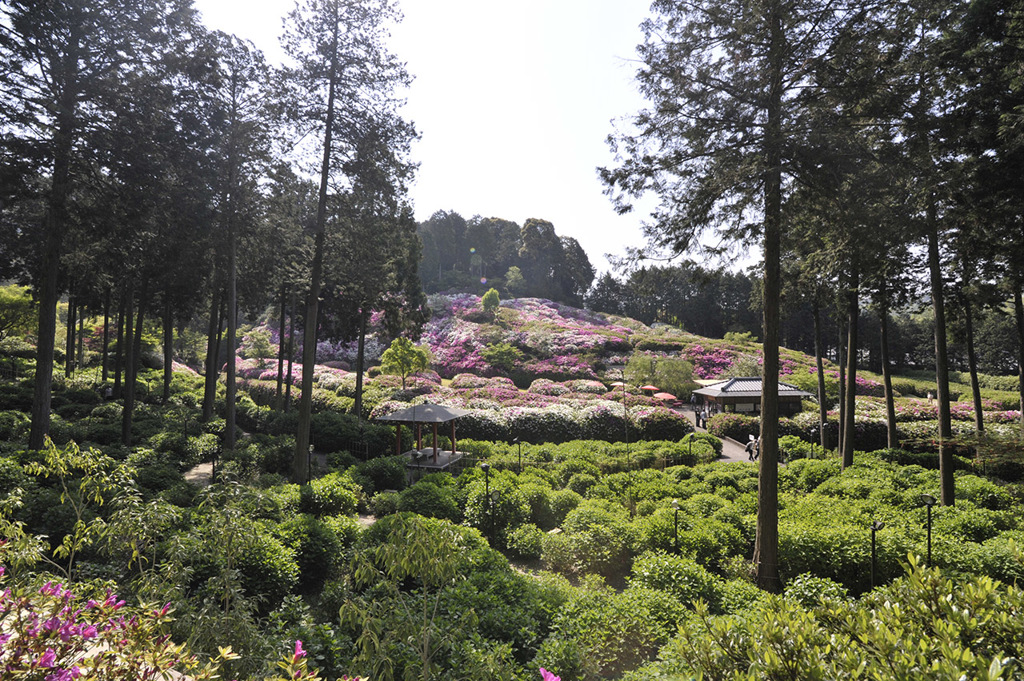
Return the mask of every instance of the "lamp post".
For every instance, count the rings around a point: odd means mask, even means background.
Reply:
[[[927,563],[928,567],[932,567],[932,508],[937,502],[937,498],[929,494],[921,494],[920,499],[927,509],[927,519],[926,523],[927,535]]]
[[[815,427],[810,429],[811,440],[810,444],[811,446],[811,459],[816,458],[815,445],[815,439],[817,431]]]
[[[624,423],[625,445],[627,457],[628,482],[627,491],[627,503],[629,507],[631,518],[634,514],[631,494],[632,480],[632,468],[628,434],[628,412],[626,383],[621,381],[616,381],[611,384],[613,388],[621,387],[623,396]]]
[[[679,507],[678,499],[673,499],[672,506],[674,510],[674,550],[677,555],[679,553],[678,534],[678,529]]]
[[[522,443],[519,437],[517,437],[512,441],[518,444],[518,474],[522,474]]]
[[[876,583],[876,532],[884,528],[884,523],[878,521],[874,521],[871,526],[871,587],[874,588]]]
[[[491,497],[489,487],[489,473],[490,467],[487,462],[483,462],[479,465],[485,476],[485,489],[487,529],[488,529],[487,536],[489,536],[492,523],[491,522]]]

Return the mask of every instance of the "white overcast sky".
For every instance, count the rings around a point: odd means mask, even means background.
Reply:
[[[613,129],[612,120],[629,116],[644,106],[632,79],[638,67],[635,48],[641,40],[640,23],[648,16],[650,0],[520,0],[511,3],[488,0],[404,0],[400,5],[406,19],[393,31],[391,47],[415,78],[404,113],[422,135],[413,148],[413,158],[420,166],[411,194],[419,221],[439,210],[454,210],[467,219],[475,215],[510,219],[520,224],[532,217],[550,220],[558,234],[577,238],[599,272],[610,269],[604,254],[621,255],[627,246],[641,246],[641,212],[617,216],[596,174],[596,167],[613,163],[605,138]],[[278,43],[283,17],[294,5],[294,0],[195,0],[207,26],[251,40],[275,62],[282,58]]]

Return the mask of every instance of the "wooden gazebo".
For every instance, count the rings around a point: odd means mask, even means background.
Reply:
[[[412,406],[385,416],[379,417],[375,420],[394,423],[396,427],[395,455],[404,454],[401,450],[401,434],[403,424],[415,428],[416,436],[415,449],[405,453],[410,459],[410,468],[428,468],[436,470],[445,470],[453,463],[462,458],[457,451],[455,420],[472,412],[467,410],[430,403],[425,403]],[[450,425],[451,451],[438,450],[438,428],[446,424]],[[433,436],[432,449],[424,450],[422,439],[423,424],[430,424]]]

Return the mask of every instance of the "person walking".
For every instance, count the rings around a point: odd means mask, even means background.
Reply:
[[[748,455],[748,461],[755,462],[755,441],[752,435],[751,435],[745,447],[745,450]]]

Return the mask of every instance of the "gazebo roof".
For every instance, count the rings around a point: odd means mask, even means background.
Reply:
[[[763,389],[762,379],[758,377],[738,377],[712,384],[693,391],[697,394],[709,397],[760,397]],[[779,381],[778,388],[779,397],[815,397],[810,393],[801,390],[797,387]]]
[[[378,417],[374,420],[407,423],[446,423],[453,420],[471,413],[472,411],[430,403],[418,404],[384,416]]]

